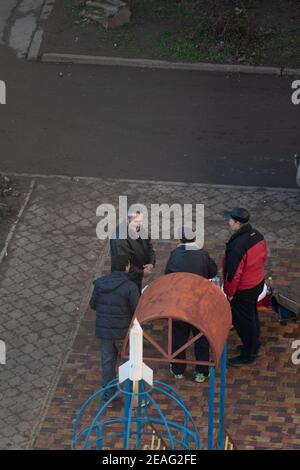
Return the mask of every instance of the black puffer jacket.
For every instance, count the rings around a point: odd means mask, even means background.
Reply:
[[[170,256],[165,270],[165,274],[177,272],[184,272],[193,273],[209,279],[214,277],[217,273],[218,269],[216,263],[211,259],[209,255],[204,249],[200,249],[197,245],[193,243],[194,244],[183,244],[179,245],[176,249],[172,251]]]
[[[96,311],[96,337],[104,339],[123,339],[126,335],[128,329],[139,299],[139,290],[135,283],[129,280],[126,273],[119,271],[115,271],[112,273],[102,277],[94,281],[94,289],[90,303],[90,307]]]

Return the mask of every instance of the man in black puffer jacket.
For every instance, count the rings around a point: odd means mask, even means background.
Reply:
[[[139,290],[136,284],[128,279],[128,273],[130,269],[129,257],[123,255],[119,255],[112,258],[112,273],[99,278],[94,281],[94,289],[90,303],[90,307],[96,311],[96,335],[100,340],[100,344],[102,367],[102,377],[103,387],[107,386],[109,382],[115,378],[118,355],[121,349],[123,341],[128,330],[140,296]],[[111,394],[108,390],[104,396],[108,399]]]
[[[178,231],[181,242],[171,253],[165,269],[165,274],[177,272],[184,272],[196,274],[208,279],[216,276],[218,270],[216,264],[206,251],[197,245],[195,235],[190,228],[184,227]],[[195,337],[200,331],[186,322],[173,321],[172,336],[172,353],[181,348],[188,340],[191,332]],[[195,357],[197,361],[209,361],[209,344],[206,338],[203,336],[194,343]],[[200,383],[206,380],[209,374],[209,368],[204,365],[196,365],[195,370],[195,381]],[[183,379],[183,375],[187,365],[180,363],[172,363],[170,366],[170,373],[177,379]],[[177,356],[178,359],[186,359],[186,349]]]

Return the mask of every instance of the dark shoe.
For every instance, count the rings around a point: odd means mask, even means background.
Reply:
[[[250,365],[254,365],[256,362],[255,357],[251,358],[245,358],[241,356],[236,356],[238,357],[230,358],[228,362],[230,366],[236,367]]]
[[[184,379],[184,375],[182,374],[178,374],[174,373],[173,369],[172,371],[172,367],[171,365],[169,369],[171,374],[175,379],[180,380]]]

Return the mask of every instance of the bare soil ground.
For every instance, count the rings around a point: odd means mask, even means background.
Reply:
[[[111,56],[149,58],[193,62],[231,63],[288,67],[300,67],[300,0],[128,0],[132,13],[132,18],[129,24],[114,30],[107,31],[95,23],[83,21],[79,15],[82,8],[76,6],[74,0],[58,0],[47,24],[41,52],[53,52]]]

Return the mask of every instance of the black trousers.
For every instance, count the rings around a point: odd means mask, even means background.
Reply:
[[[176,351],[188,341],[190,336],[190,331],[195,337],[200,331],[188,323],[182,322],[173,321],[172,338],[172,352]],[[203,336],[194,343],[194,347],[195,359],[198,361],[209,361],[209,344],[206,338]],[[172,363],[172,371],[176,374],[183,374],[186,368],[186,365],[181,363]],[[208,376],[209,370],[208,366],[202,365],[195,365],[195,371],[200,372]],[[186,359],[186,349],[177,356],[178,359]]]
[[[237,292],[231,301],[231,305],[233,321],[233,324],[242,342],[243,347],[240,355],[247,359],[256,356],[257,350],[260,345],[260,327],[257,309],[257,300],[264,287],[264,280],[261,283],[253,288]]]

